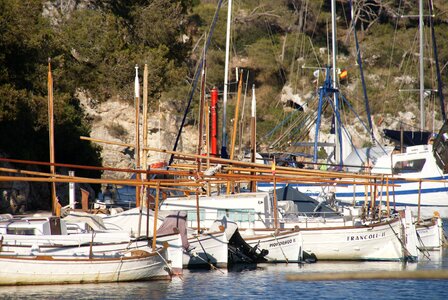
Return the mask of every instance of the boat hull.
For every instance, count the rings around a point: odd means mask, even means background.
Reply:
[[[170,274],[164,257],[166,257],[166,249],[157,253],[151,253],[144,251],[135,252],[131,251],[128,256],[116,257],[105,257],[83,258],[55,256],[0,256],[0,285],[23,285],[46,284],[91,283],[114,282],[130,281],[151,280],[170,279]]]
[[[299,262],[303,261],[302,242],[302,237],[300,231],[292,231],[290,230],[286,231],[262,230],[251,230],[253,229],[242,232],[242,236],[247,243],[252,247],[256,247],[259,249],[264,249],[270,252],[264,257],[269,262],[275,263],[288,262]]]
[[[384,223],[354,227],[316,228],[301,229],[303,240],[303,250],[314,254],[318,260],[364,260],[387,261],[399,261],[404,259],[403,248],[402,242],[405,243],[403,238],[401,242],[401,223],[398,219],[388,223]]]
[[[210,265],[220,268],[227,268],[228,264],[228,241],[226,237],[226,233],[223,231],[221,232],[206,233],[189,237],[188,241],[190,245],[189,251],[185,251],[183,255],[183,265],[187,268],[195,268],[210,267]]]

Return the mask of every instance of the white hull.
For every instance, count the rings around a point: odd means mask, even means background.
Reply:
[[[439,212],[442,218],[448,218],[448,174],[444,174],[443,170],[440,169],[434,157],[432,145],[421,145],[407,148],[407,152],[395,154],[390,153],[380,156],[371,170],[373,174],[380,176],[400,178],[400,180],[394,181],[395,186],[390,186],[388,190],[389,196],[389,200],[391,207],[394,205],[401,207],[414,207],[413,211],[415,212],[419,203],[421,207],[421,213],[426,217],[431,217],[435,210]],[[327,186],[295,183],[297,184],[289,184],[309,196],[316,198],[320,195],[330,192],[334,192],[336,200],[350,204],[363,201],[371,201],[371,197],[372,191],[363,183],[353,184],[331,184]],[[376,200],[386,203],[387,199],[387,194],[386,187],[382,189],[378,187]],[[269,191],[273,189],[273,184],[270,182],[261,182],[257,184],[260,191]],[[278,189],[285,185],[277,184]],[[419,182],[420,178],[422,180],[421,187]],[[419,202],[419,192],[420,193],[420,204]],[[347,175],[351,173],[343,173]]]
[[[188,252],[184,251],[183,256],[183,265],[190,268],[201,267],[213,265],[220,268],[226,268],[228,263],[228,241],[225,232],[206,233],[195,236],[190,236],[188,240],[190,247]]]
[[[1,242],[0,255],[39,255],[87,257],[91,255],[99,257],[104,256],[112,256],[133,250],[142,249],[153,246],[146,240],[131,240],[128,235],[122,235],[118,233],[95,233],[91,247],[92,238],[91,234],[52,235],[31,236],[23,235],[0,235]],[[173,234],[157,238],[157,245],[160,246],[165,242],[169,243],[166,253],[167,259],[171,262],[173,274],[182,274],[182,244],[180,234]],[[107,237],[111,237],[111,241],[107,242]]]
[[[159,250],[159,253],[152,253],[138,250],[138,252],[130,252],[128,255],[119,257],[96,257],[92,259],[69,257],[43,256],[0,256],[0,285],[51,284],[115,282],[145,280],[168,279],[170,278],[163,256],[165,255],[165,250]]]
[[[432,219],[428,222],[422,222],[421,224],[417,224],[416,227],[418,239],[418,244],[419,249],[426,250],[438,250],[442,249],[444,236],[443,233],[442,221],[439,217],[435,219]]]
[[[303,250],[315,254],[318,260],[401,260],[405,259],[402,245],[396,234],[401,238],[405,244],[405,240],[401,237],[401,225],[398,219],[390,222],[390,224],[384,223],[367,226],[353,227],[302,229],[301,231],[303,239]],[[414,254],[416,249],[410,249]]]
[[[260,249],[268,250],[270,252],[264,257],[270,262],[276,263],[279,262],[301,262],[303,257],[302,246],[302,237],[300,231],[290,231],[276,232],[273,230],[247,230],[249,231],[240,232],[245,241],[252,247],[256,246]]]

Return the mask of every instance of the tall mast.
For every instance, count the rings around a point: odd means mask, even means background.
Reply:
[[[138,74],[138,67],[136,64],[135,69],[135,84],[134,88],[135,92],[135,149],[134,153],[135,163],[135,167],[136,169],[140,169],[140,145],[139,122],[139,118],[140,96],[140,88]],[[139,207],[140,205],[140,186],[136,186],[136,206]],[[140,178],[140,174],[138,171],[136,174],[136,179],[139,180]]]
[[[332,26],[332,69],[333,89],[337,89],[337,74],[336,70],[337,66],[336,58],[337,54],[336,25],[336,0],[332,0],[331,4]],[[335,133],[335,159],[337,164],[342,163],[342,155],[340,147],[340,143],[339,138],[340,140],[339,124],[337,116],[338,116],[339,103],[338,98],[337,92],[333,92],[334,102],[334,109],[335,113],[334,117]]]
[[[51,69],[51,62],[49,58],[48,63],[48,109],[49,129],[49,133],[50,163],[50,171],[52,175],[55,175],[55,164],[54,166],[55,161],[54,140],[54,116],[53,101],[54,103],[53,96],[53,81]],[[56,193],[56,183],[52,181],[51,185],[52,205],[52,211],[53,215],[59,216],[60,211],[56,208],[58,203]]]
[[[255,84],[253,84],[252,88],[252,92],[251,113],[251,163],[255,163],[256,161],[256,101],[255,88]],[[257,186],[256,181],[251,181],[251,189],[252,193],[257,191]],[[251,173],[251,175],[255,175],[255,173]]]
[[[224,79],[223,102],[223,113],[222,132],[222,136],[221,157],[227,158],[227,152],[226,145],[227,141],[226,124],[226,110],[227,104],[228,82],[229,56],[230,48],[230,32],[231,20],[232,0],[228,0],[227,28],[226,31],[226,43],[225,62]]]
[[[423,43],[424,33],[423,7],[423,0],[419,0],[419,37],[420,49],[419,53],[420,73],[420,90],[419,88],[420,96],[420,130],[423,131],[425,127],[425,121],[424,98],[424,67],[423,63],[424,51]]]

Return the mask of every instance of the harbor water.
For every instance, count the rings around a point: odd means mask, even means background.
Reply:
[[[419,270],[448,270],[448,248],[440,251],[432,251],[415,263],[389,262],[333,262],[319,261],[315,263],[297,264],[264,264],[243,266],[229,270],[184,270],[183,278],[175,278],[171,281],[155,281],[103,284],[48,285],[38,286],[10,286],[0,287],[0,299],[376,299],[448,299],[448,280],[352,280],[342,281],[338,280],[330,281],[288,281],[286,275],[295,274],[326,272],[349,272]],[[446,232],[448,220],[444,220],[444,227]]]

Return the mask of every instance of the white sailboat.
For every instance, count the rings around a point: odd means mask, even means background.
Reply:
[[[259,192],[214,196],[200,196],[201,209],[200,213],[201,223],[205,227],[211,226],[214,220],[225,217],[237,224],[242,233],[247,228],[254,230],[261,229],[269,229],[275,232],[275,220],[278,219],[279,229],[297,229],[301,236],[296,236],[303,244],[298,246],[303,249],[316,255],[317,259],[332,259],[336,260],[349,258],[363,260],[397,260],[416,259],[418,255],[416,241],[416,231],[412,226],[412,222],[402,222],[398,216],[376,221],[364,221],[360,218],[354,217],[348,218],[341,216],[336,217],[331,220],[323,218],[291,218],[289,212],[283,214],[274,210],[273,200],[268,193]],[[181,197],[179,198],[167,198],[161,204],[160,210],[182,210],[187,211],[188,216],[196,215],[196,202],[194,197]],[[331,247],[339,249],[339,252],[322,253],[319,243],[326,244],[326,248]],[[362,238],[348,238],[355,235]],[[375,232],[374,236],[370,236],[371,232]],[[321,254],[320,258],[315,252]]]
[[[371,173],[391,178],[390,183],[394,182],[397,186],[392,189],[377,192],[376,198],[385,198],[389,193],[395,206],[400,208],[411,207],[414,213],[420,217],[431,218],[435,213],[444,218],[448,217],[448,168],[444,167],[448,164],[444,159],[446,150],[445,146],[447,139],[446,130],[439,132],[439,137],[435,140],[434,149],[432,144],[407,147],[404,153],[396,153],[393,148],[377,147],[381,150],[369,149],[355,149],[344,161],[349,172],[358,172],[365,169],[365,165],[372,165]],[[354,184],[337,184],[324,186],[305,184],[291,184],[304,193],[313,197],[318,197],[324,194],[334,193],[337,200],[348,204],[352,204],[372,197],[372,193],[366,191],[364,185],[354,180]],[[422,131],[425,126],[424,100],[423,47],[423,4],[420,0],[420,23],[419,27],[420,37],[420,118]],[[273,184],[268,182],[258,184],[259,189],[263,191],[269,191],[273,189]],[[333,68],[333,86],[334,88],[336,75]],[[333,24],[333,41],[335,41],[335,28]],[[333,66],[336,65],[335,55],[333,55]],[[333,54],[335,54],[335,48],[333,42]],[[332,17],[336,14],[332,10]],[[339,148],[336,144],[336,153]],[[337,163],[341,161],[336,158]]]
[[[145,280],[168,279],[172,278],[166,266],[166,249],[157,249],[156,251],[140,249],[118,254],[97,256],[88,257],[68,256],[34,255],[0,255],[0,285],[54,284],[115,282]]]
[[[185,267],[194,267],[205,266],[209,267],[211,264],[218,267],[227,267],[228,259],[227,253],[228,249],[227,247],[228,241],[224,232],[220,231],[211,232],[200,234],[194,233],[184,228],[188,241],[184,243],[182,251],[182,265]],[[129,234],[135,234],[139,229],[139,219],[146,220],[148,217],[146,210],[139,211],[138,207],[115,215],[103,216],[103,221],[108,229],[113,230],[125,231]],[[140,230],[143,236],[147,234],[145,225]],[[150,219],[149,223],[152,224],[154,218],[150,211],[149,219]],[[158,229],[162,226],[162,222],[158,219],[157,224]],[[149,234],[151,237],[152,231],[150,228]],[[180,227],[177,222],[177,227]],[[140,212],[142,216],[140,219]]]

